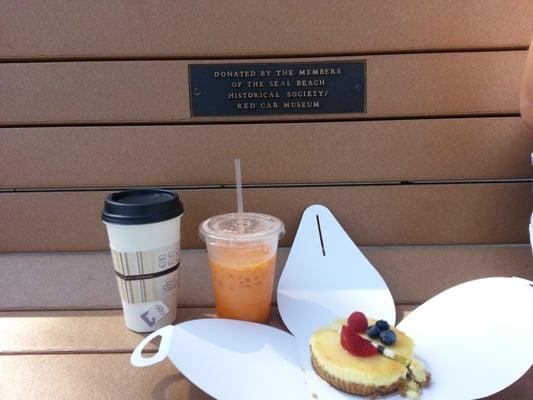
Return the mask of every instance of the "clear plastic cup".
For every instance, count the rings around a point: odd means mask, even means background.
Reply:
[[[261,322],[268,321],[271,306],[278,239],[284,235],[284,225],[282,221],[275,217],[264,214],[246,212],[241,215],[234,213],[219,215],[202,222],[199,229],[201,238],[206,242],[215,300],[216,311],[219,318],[225,318]]]

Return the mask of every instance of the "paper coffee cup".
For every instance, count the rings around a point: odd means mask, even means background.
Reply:
[[[133,331],[142,332],[151,332],[174,322],[177,315],[177,301],[179,278],[180,254],[180,222],[184,207],[175,192],[158,189],[138,189],[114,193],[106,198],[102,216],[102,220],[106,225],[116,278],[123,308],[126,326]]]

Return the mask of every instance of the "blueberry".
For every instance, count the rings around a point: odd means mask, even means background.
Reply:
[[[377,338],[380,334],[381,331],[380,330],[376,325],[371,325],[367,330],[367,335],[371,338]]]
[[[384,345],[393,345],[396,341],[396,334],[391,330],[382,330],[380,334],[380,339]]]
[[[389,324],[384,320],[378,320],[375,325],[381,330],[379,331],[384,331],[389,330]]]

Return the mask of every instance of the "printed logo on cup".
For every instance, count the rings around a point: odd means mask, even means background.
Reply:
[[[160,301],[139,316],[149,327],[152,327],[162,318],[169,312],[169,308],[162,302]]]
[[[171,267],[175,265],[179,262],[179,249],[178,249],[171,251],[166,254],[160,254],[158,257],[158,267],[160,270]]]

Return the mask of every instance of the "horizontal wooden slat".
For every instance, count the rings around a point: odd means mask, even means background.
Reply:
[[[0,357],[0,392],[3,400],[75,399],[114,399],[118,400],[145,399],[207,400],[213,399],[191,383],[167,360],[148,368],[134,368],[129,361],[130,354],[98,354],[58,354],[4,355]],[[505,400],[528,399],[533,389],[533,369],[530,369],[522,378],[503,391],[486,399],[492,400]]]
[[[0,58],[125,57],[205,57],[209,56],[327,54],[415,50],[426,49],[481,48],[528,46],[531,32],[530,22],[533,18],[533,8],[528,0],[440,1],[409,2],[360,0],[356,1],[338,0],[325,2],[318,0],[302,2],[277,0],[261,3],[240,0],[224,1],[136,2],[120,1],[96,2],[78,1],[7,0],[0,4],[0,24],[2,31],[0,38]]]
[[[109,62],[92,62],[0,64],[0,124],[10,125],[27,124],[118,123],[190,122],[189,89],[187,70],[190,61],[137,61]],[[526,51],[508,51],[504,52],[488,52],[367,56],[367,114],[295,115],[260,117],[244,117],[248,120],[278,120],[354,118],[519,113],[519,87],[526,55]],[[195,122],[244,120],[241,116],[215,118],[194,118]],[[313,59],[301,59],[293,61],[319,61],[328,59],[322,57]],[[361,59],[344,57],[339,59]]]
[[[8,128],[0,129],[0,188],[133,186],[191,184],[228,184],[234,181],[231,159],[241,158],[246,183],[348,182],[437,180],[448,179],[501,179],[533,177],[529,154],[533,149],[533,137],[518,117],[421,120],[337,122],[321,123],[156,126]]]
[[[110,254],[106,252],[97,252],[93,253],[24,253],[0,254],[0,306],[0,310],[49,309],[85,309],[120,308],[121,304],[118,292]],[[210,306],[214,304],[206,252],[202,250],[187,250],[182,252],[178,301],[179,307]],[[280,249],[278,258],[276,279],[278,279],[287,256],[287,249]]]
[[[56,311],[10,312],[0,313],[0,327],[2,331],[2,342],[0,346],[0,354],[15,354],[75,352],[79,353],[96,352],[131,352],[143,338],[145,335],[128,330],[124,323],[122,310],[92,310],[90,311]],[[153,342],[146,347],[147,352],[153,352],[158,348]],[[204,310],[195,309],[198,315]],[[182,309],[179,316],[183,316]]]
[[[285,222],[287,233],[280,243],[284,247],[291,243],[303,210],[311,204],[323,204],[330,208],[358,245],[429,244],[478,244],[525,243],[529,242],[527,228],[531,211],[531,185],[527,183],[484,183],[480,184],[443,184],[325,187],[297,187],[249,188],[244,190],[246,210],[260,211],[277,216]],[[108,248],[107,237],[100,215],[104,199],[110,193],[103,191],[85,191],[81,192],[0,192],[0,219],[2,226],[0,252],[29,251],[58,251],[103,250]],[[235,194],[233,189],[182,189],[179,193],[186,209],[182,221],[182,248],[204,248],[204,243],[198,238],[198,225],[207,217],[235,210]]]
[[[169,398],[179,400],[208,400],[212,398],[190,383],[184,376],[180,374],[169,360],[148,368],[135,368],[130,363],[128,354],[63,354],[49,355],[30,355],[0,356],[0,391],[3,400],[82,399],[109,399],[124,400],[137,399],[142,400],[165,399]]]
[[[121,310],[93,310],[89,311],[43,311],[21,312],[0,312],[0,329],[2,333],[0,345],[0,356],[8,354],[57,353],[91,353],[131,352],[146,335],[130,331],[126,328]],[[214,318],[216,314],[215,308],[186,308],[178,310],[178,317],[175,323],[202,318]],[[276,307],[273,306],[268,324],[282,330],[286,330]],[[417,305],[399,305],[397,309],[398,320],[402,319],[403,315],[413,310]],[[148,352],[155,352],[158,346],[151,341],[144,349]]]
[[[51,353],[66,352],[73,353],[104,352],[131,352],[146,335],[128,330],[125,325],[122,310],[92,310],[90,311],[45,311],[23,312],[0,312],[0,327],[2,334],[2,340],[0,344],[0,355],[9,354]],[[202,318],[212,318],[216,316],[215,308],[185,308],[178,310],[178,317],[175,323]],[[285,329],[277,310],[273,308],[268,324],[281,329]],[[153,352],[157,351],[157,346],[151,342],[146,348],[147,352]],[[406,307],[401,308],[410,311],[414,306]]]
[[[0,254],[0,310],[105,309],[121,307],[110,255],[106,252],[89,253],[24,253]],[[468,280],[494,276],[517,276],[533,280],[533,264],[530,245],[509,245],[505,246],[410,246],[388,247],[361,247],[362,251],[385,279],[397,304],[412,304],[421,303],[445,289]],[[214,302],[206,252],[201,250],[187,250],[182,253],[182,262],[178,306],[183,307],[213,306]],[[287,258],[288,248],[281,248],[278,253],[275,281],[275,287]],[[420,277],[424,277],[425,285],[420,285]]]

